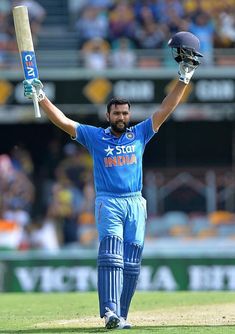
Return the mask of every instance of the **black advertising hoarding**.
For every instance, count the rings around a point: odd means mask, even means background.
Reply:
[[[129,99],[132,105],[132,110],[136,111],[133,117],[137,120],[144,119],[156,109],[175,83],[176,79],[171,79],[160,77],[156,78],[142,75],[129,78],[124,76],[116,78],[98,76],[93,78],[57,79],[50,80],[46,78],[43,82],[48,97],[67,114],[77,114],[81,113],[89,115],[103,112],[107,101],[113,96],[119,96]],[[207,78],[200,77],[191,81],[184,96],[181,104],[174,113],[172,117],[175,121],[200,120],[210,120],[215,121],[235,119],[235,77],[227,78],[219,77]],[[7,112],[7,120],[16,120],[21,117],[25,117],[23,112],[27,112],[29,118],[34,116],[27,110],[32,108],[31,101],[26,100],[23,94],[22,81],[4,79],[0,81],[1,92],[0,97],[0,121],[4,122],[4,116]],[[9,119],[9,113],[15,116]]]
[[[54,93],[52,97],[55,103],[62,104],[105,104],[110,97],[116,95],[125,97],[133,103],[149,104],[160,103],[165,96],[174,84],[176,80],[170,80],[162,78],[155,79],[143,78],[130,79],[126,78],[116,79],[110,79],[102,77],[98,77],[93,79],[61,80],[48,80],[44,81],[45,87],[48,85],[53,86]],[[225,79],[217,78],[207,79],[194,79],[189,85],[183,102],[192,103],[235,103],[235,79]],[[11,86],[13,95],[9,95],[9,103],[16,104],[25,102],[19,96],[14,94],[14,86],[19,90],[18,83],[21,87],[21,82],[13,81],[6,81],[6,84]]]

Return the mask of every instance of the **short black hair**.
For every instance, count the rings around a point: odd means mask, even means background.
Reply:
[[[127,104],[129,109],[130,109],[130,102],[127,100],[122,98],[116,97],[114,97],[108,102],[107,107],[107,112],[110,113],[111,107],[113,105],[120,105]]]

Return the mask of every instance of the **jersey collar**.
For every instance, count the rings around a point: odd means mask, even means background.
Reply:
[[[111,131],[111,127],[106,127],[108,128],[104,129],[105,134],[113,136],[112,132]],[[132,128],[127,128],[126,131],[127,132],[133,131],[130,129]]]

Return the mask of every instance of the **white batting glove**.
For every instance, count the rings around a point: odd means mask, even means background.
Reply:
[[[33,79],[32,81],[30,80],[25,80],[23,81],[24,89],[24,97],[25,95],[28,99],[32,99],[33,98],[33,94],[36,93],[37,98],[38,102],[42,101],[45,97],[45,93],[43,90],[43,86],[42,82],[38,79]]]
[[[179,68],[178,72],[179,76],[179,81],[181,81],[185,83],[187,85],[192,77],[194,73],[194,72],[198,65],[193,65],[188,63],[184,61],[181,61],[179,64]]]

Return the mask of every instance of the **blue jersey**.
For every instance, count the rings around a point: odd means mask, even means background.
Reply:
[[[152,120],[150,118],[134,126],[129,128],[119,138],[113,135],[110,128],[105,129],[78,123],[75,140],[77,141],[87,148],[93,158],[94,176],[95,189],[97,195],[126,196],[136,193],[141,193],[142,187],[142,160],[145,146],[155,133],[152,126]]]

